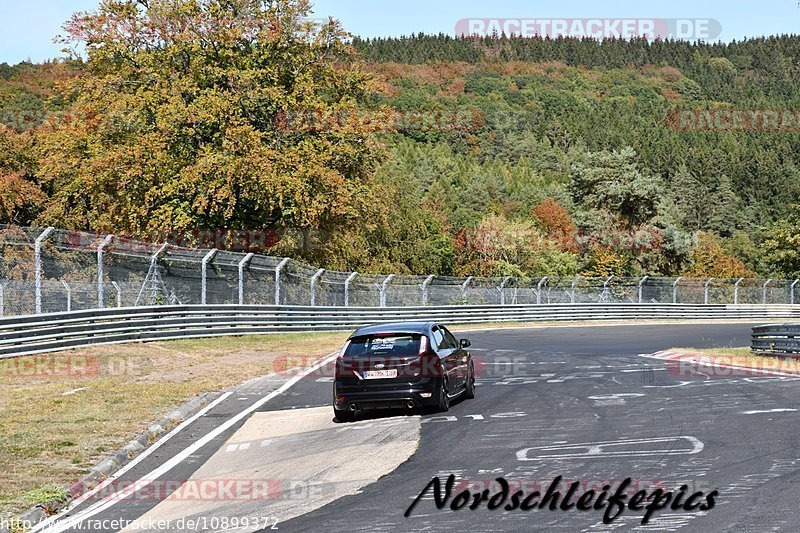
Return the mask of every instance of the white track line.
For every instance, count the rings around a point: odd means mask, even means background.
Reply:
[[[97,502],[77,515],[62,520],[48,529],[47,533],[59,533],[76,525],[81,521],[89,518],[107,509],[125,498],[147,486],[164,474],[168,472],[204,446],[275,397],[283,393],[294,385],[304,377],[312,373],[332,361],[338,356],[338,351],[291,379],[279,388],[256,402],[207,434],[148,474],[139,479],[132,485],[107,497],[106,501]],[[44,522],[31,531],[35,533],[45,524]]]
[[[35,533],[58,519],[65,513],[79,505],[88,499],[136,466],[164,444],[180,432],[230,396],[233,392],[226,392],[193,416],[182,423],[166,435],[157,441],[134,459],[90,491],[85,493],[74,499],[66,509],[61,512],[61,515],[55,515],[38,524],[31,529],[31,533]]]

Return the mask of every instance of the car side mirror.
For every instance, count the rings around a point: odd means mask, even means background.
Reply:
[[[467,348],[471,346],[471,344],[470,340],[466,339],[461,339],[460,342],[460,346],[463,348]]]

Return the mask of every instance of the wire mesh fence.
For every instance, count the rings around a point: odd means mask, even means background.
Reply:
[[[327,271],[290,259],[236,251],[197,249],[177,245],[141,242],[121,237],[52,229],[0,225],[0,316],[49,313],[100,308],[190,304],[299,305],[367,307],[405,307],[455,305],[525,305],[593,303],[782,304],[800,304],[800,280],[758,279],[635,278],[623,277],[596,278],[574,277],[494,278],[434,276],[382,275]]]

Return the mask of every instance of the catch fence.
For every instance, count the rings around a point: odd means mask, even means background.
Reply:
[[[52,229],[0,225],[0,317],[96,309],[167,305],[287,305],[321,307],[398,307],[480,305],[615,304],[800,304],[800,280],[764,279],[714,279],[646,277],[639,278],[623,277],[594,278],[576,277],[487,278],[438,276],[382,275],[328,271],[291,259],[251,253],[141,242],[122,237]]]

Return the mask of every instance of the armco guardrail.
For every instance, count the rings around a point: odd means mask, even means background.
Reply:
[[[755,327],[753,328],[752,339],[752,352],[758,354],[780,356],[800,356],[800,323],[796,324],[773,324]]]
[[[405,321],[437,321],[449,324],[469,324],[495,322],[592,321],[659,319],[773,319],[800,318],[800,306],[759,305],[621,304],[556,304],[552,305],[415,307],[377,308],[277,306],[167,306],[122,308],[0,318],[0,358],[50,352],[86,346],[158,340],[296,332],[350,330],[365,324]]]

